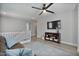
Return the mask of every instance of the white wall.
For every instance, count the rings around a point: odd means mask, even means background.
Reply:
[[[62,41],[62,43],[65,43],[76,46],[78,44],[76,43],[77,41],[74,39],[74,18],[73,15],[74,15],[73,11],[65,12],[60,14],[50,15],[50,17],[46,17],[47,18],[41,19],[40,21],[38,21],[38,25],[37,25],[37,37],[42,37],[46,31],[47,31],[55,32],[55,30],[49,30],[47,29],[47,21],[61,20],[61,30],[60,31],[61,32],[61,41]],[[45,17],[45,16],[44,16]],[[76,42],[75,41],[76,41]]]
[[[2,16],[0,19],[0,31],[3,32],[13,32],[26,31],[27,30],[26,25],[27,21],[25,20],[15,18],[5,17]]]

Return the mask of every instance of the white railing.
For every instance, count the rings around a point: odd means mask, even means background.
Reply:
[[[0,35],[4,36],[5,38],[10,36],[12,40],[13,39],[15,38],[16,41],[19,42],[24,43],[22,42],[26,43],[28,40],[31,41],[31,31],[26,31],[28,32],[4,32],[0,33]]]

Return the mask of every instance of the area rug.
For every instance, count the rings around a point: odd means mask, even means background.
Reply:
[[[32,42],[29,44],[25,44],[25,46],[32,49],[32,51],[33,55],[42,56],[74,56],[74,54],[68,52],[62,49],[56,48],[57,47],[52,47],[43,43],[39,42]]]

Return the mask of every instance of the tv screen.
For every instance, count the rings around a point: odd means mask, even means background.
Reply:
[[[47,22],[47,29],[53,29],[60,28],[60,20],[55,20],[57,21],[53,21]]]

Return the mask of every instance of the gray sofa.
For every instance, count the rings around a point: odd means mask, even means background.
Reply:
[[[22,54],[23,52],[25,57],[26,56],[32,55],[32,50],[30,50],[23,47],[25,46],[21,45],[23,44],[17,43],[10,48],[8,48],[6,40],[6,38],[2,36],[0,36],[0,56],[6,56],[6,55],[11,56],[24,56]],[[17,55],[14,53],[15,51],[19,54]]]

